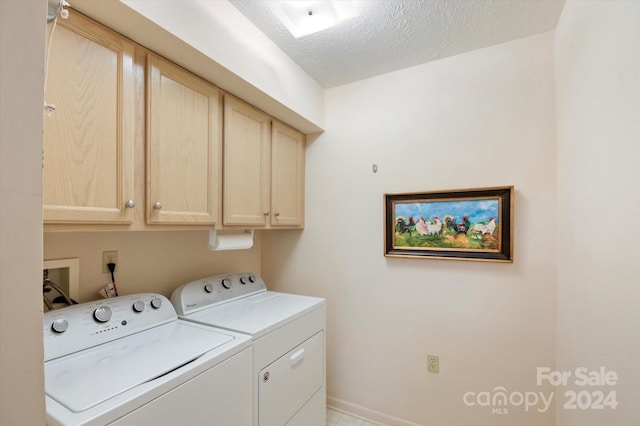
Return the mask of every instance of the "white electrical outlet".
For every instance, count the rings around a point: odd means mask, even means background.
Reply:
[[[440,356],[427,354],[427,368],[428,372],[435,373],[439,373],[439,357]]]
[[[108,263],[112,263],[116,264],[116,269],[117,271],[118,257],[118,252],[116,251],[104,251],[102,255],[102,272],[105,273],[110,273],[110,271],[107,265]]]

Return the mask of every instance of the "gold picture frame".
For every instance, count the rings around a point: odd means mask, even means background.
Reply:
[[[384,194],[384,255],[388,257],[400,257],[501,262],[513,262],[513,224],[514,186],[499,187],[408,193]]]

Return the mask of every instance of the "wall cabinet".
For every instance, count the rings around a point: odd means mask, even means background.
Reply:
[[[281,226],[304,227],[304,184],[305,162],[305,138],[303,134],[292,128],[278,121],[274,120],[272,124],[271,153],[271,226]]]
[[[218,204],[218,192],[220,184],[221,113],[219,89],[209,83],[156,55],[149,54],[147,61],[147,167],[146,216],[148,224],[215,224],[217,220]]]
[[[45,99],[47,103],[55,106],[55,113],[44,118],[43,187],[43,211],[45,223],[131,223],[133,216],[132,207],[134,203],[133,187],[134,111],[133,44],[117,34],[77,13],[71,13],[68,20],[60,19],[51,41]]]
[[[305,143],[303,135],[290,127],[276,121],[271,126],[271,118],[262,112],[226,94],[224,106],[224,133],[223,224],[227,225],[263,228],[272,227],[302,227],[304,220],[304,159]]]
[[[223,189],[223,225],[239,225],[255,227],[262,227],[267,224],[270,214],[269,186],[270,172],[270,117],[262,112],[235,98],[226,95],[224,99],[224,127],[223,150],[224,154]]]
[[[144,230],[150,229],[299,228],[304,227],[304,173],[305,139],[303,134],[221,90],[203,79],[72,10],[68,20],[59,20],[50,51],[46,102],[55,105],[55,115],[45,118],[44,151],[44,191],[43,196],[45,231]]]

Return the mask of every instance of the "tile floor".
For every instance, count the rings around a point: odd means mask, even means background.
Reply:
[[[380,423],[376,423],[372,422],[356,417],[331,409],[327,409],[327,426],[385,426]]]

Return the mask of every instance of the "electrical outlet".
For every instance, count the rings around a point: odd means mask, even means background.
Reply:
[[[439,357],[440,356],[427,354],[427,368],[428,372],[435,373],[439,373]]]
[[[102,272],[105,273],[110,273],[110,269],[109,271],[107,264],[112,263],[116,264],[116,269],[117,271],[117,267],[118,261],[117,262],[118,255],[117,251],[104,251],[102,254]]]

